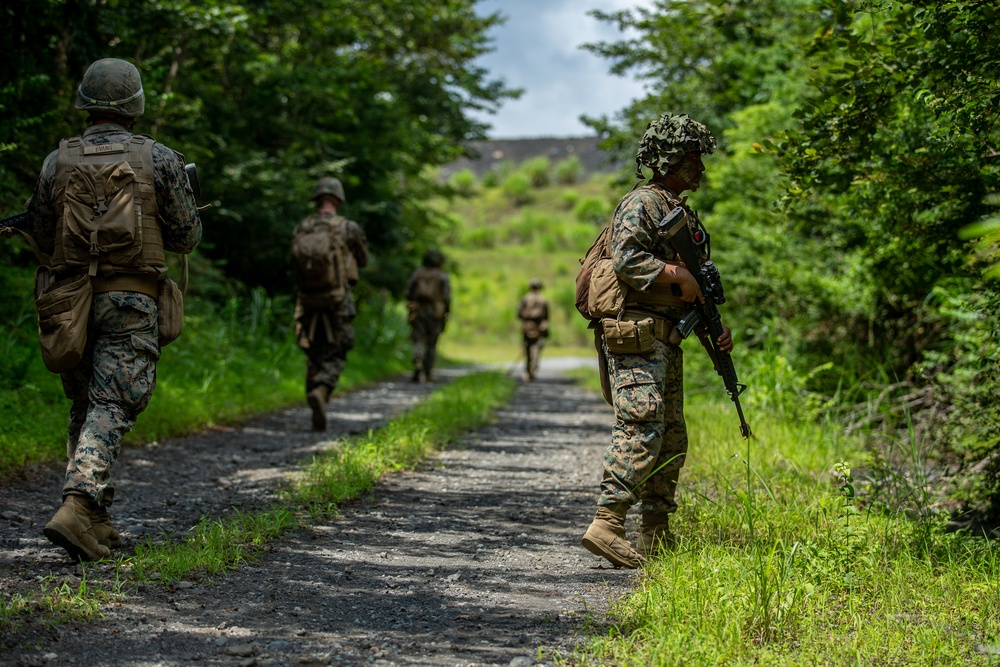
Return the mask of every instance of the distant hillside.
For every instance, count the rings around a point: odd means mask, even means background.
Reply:
[[[540,156],[547,156],[554,164],[572,155],[577,155],[587,174],[615,172],[625,165],[613,162],[613,157],[598,147],[599,138],[595,136],[574,138],[542,138],[480,141],[470,142],[469,147],[476,157],[472,158],[464,158],[445,166],[442,171],[442,176],[446,178],[453,173],[469,168],[479,177],[502,162],[507,161],[517,164],[529,159]]]

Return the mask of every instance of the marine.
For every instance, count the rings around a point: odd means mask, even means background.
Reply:
[[[307,359],[305,382],[306,399],[311,411],[312,430],[322,431],[327,428],[327,402],[337,385],[345,367],[348,353],[355,345],[355,332],[353,322],[357,312],[352,290],[359,282],[359,270],[368,264],[368,252],[365,234],[359,224],[338,214],[346,199],[342,181],[333,177],[322,177],[314,186],[311,197],[316,212],[298,223],[293,233],[291,252],[296,271],[296,303],[294,315],[296,338]]]
[[[518,303],[517,316],[521,323],[522,342],[526,366],[524,380],[530,382],[537,378],[540,356],[545,340],[549,335],[549,314],[547,301],[541,293],[543,286],[542,280],[534,277],[529,284],[529,292],[522,297]]]
[[[444,330],[451,311],[451,288],[449,276],[442,268],[445,261],[444,255],[437,248],[430,248],[423,254],[422,265],[411,274],[406,287],[406,297],[408,301],[408,321],[411,329],[413,374],[412,378],[414,382],[426,382],[433,381],[433,371],[436,359],[436,348],[438,340]]]
[[[709,238],[695,211],[687,208],[682,192],[698,190],[704,170],[703,156],[713,153],[717,142],[707,127],[683,114],[665,114],[648,124],[636,154],[636,177],[644,180],[643,167],[653,172],[647,182],[626,194],[617,206],[611,226],[611,257],[614,273],[625,292],[621,311],[598,323],[614,334],[604,335],[603,346],[616,421],[604,459],[597,513],[582,539],[582,546],[618,567],[637,568],[646,558],[676,543],[669,526],[669,516],[678,509],[674,496],[689,444],[683,412],[683,354],[680,345],[670,342],[671,329],[703,296],[696,280],[657,231],[657,223],[674,207],[685,207],[693,238],[700,239],[699,253],[703,263],[710,258]],[[641,502],[641,527],[635,549],[626,539],[625,524],[628,509]],[[716,342],[719,350],[729,352],[733,347],[731,332],[726,327]],[[632,338],[639,350],[627,349],[628,333],[647,326],[650,336]]]
[[[42,531],[47,538],[77,560],[95,560],[106,557],[121,538],[111,523],[110,511],[115,495],[111,472],[121,450],[122,441],[148,404],[154,390],[161,343],[159,300],[166,270],[163,251],[190,254],[201,240],[202,227],[194,193],[184,169],[184,156],[146,136],[133,134],[134,122],[144,111],[144,93],[139,71],[131,62],[107,57],[90,65],[77,89],[75,108],[89,113],[89,126],[81,136],[61,141],[60,147],[47,156],[27,208],[29,234],[52,263],[37,286],[43,356],[51,370],[59,367],[65,395],[72,401],[67,430],[67,466],[62,492],[63,504]],[[51,329],[47,324],[48,306],[41,305],[68,288],[74,315]]]

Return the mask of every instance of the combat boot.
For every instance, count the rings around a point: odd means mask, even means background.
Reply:
[[[419,383],[424,380],[424,376],[423,365],[422,360],[414,360],[414,369],[412,379],[413,383]]]
[[[323,431],[327,428],[326,405],[330,393],[330,389],[327,385],[320,384],[307,394],[307,402],[312,411],[312,426],[314,431]]]
[[[624,527],[627,507],[623,505],[599,507],[596,515],[581,541],[582,545],[589,551],[610,561],[615,567],[636,568],[641,564],[642,558],[632,547],[625,538],[625,531]]]
[[[676,546],[676,539],[669,529],[669,514],[665,512],[644,512],[642,516],[640,533],[637,542],[637,550],[645,559],[668,550],[673,550]]]
[[[43,534],[53,543],[64,548],[72,558],[84,561],[98,560],[110,556],[110,549],[99,543],[95,535],[91,519],[92,513],[98,506],[85,496],[72,494],[66,496],[62,505],[54,516],[43,529]]]
[[[91,512],[91,519],[92,533],[100,544],[109,548],[118,546],[121,542],[121,537],[117,530],[112,526],[110,514],[104,506],[99,506]]]

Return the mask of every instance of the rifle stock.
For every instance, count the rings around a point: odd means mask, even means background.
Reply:
[[[744,416],[739,397],[747,387],[739,382],[731,355],[719,349],[717,341],[724,331],[718,305],[726,302],[718,270],[710,260],[702,265],[688,226],[684,209],[678,206],[669,212],[659,223],[660,234],[665,238],[697,281],[702,291],[704,302],[695,302],[693,313],[685,317],[674,327],[682,340],[701,323],[707,328],[717,370],[723,380],[726,389],[737,410],[742,437],[748,438],[753,434]]]

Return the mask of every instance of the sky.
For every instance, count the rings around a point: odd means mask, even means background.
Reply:
[[[645,93],[640,82],[608,73],[611,62],[578,48],[582,43],[617,40],[623,36],[614,25],[601,22],[586,14],[594,7],[609,11],[652,5],[652,0],[479,0],[477,13],[486,14],[498,11],[507,18],[506,23],[489,31],[495,50],[477,60],[478,64],[490,70],[492,78],[502,78],[508,87],[525,89],[520,99],[505,101],[497,114],[473,114],[474,118],[493,125],[487,136],[496,139],[550,137],[575,137],[593,135],[592,131],[578,119],[583,113],[592,116],[611,115]]]

